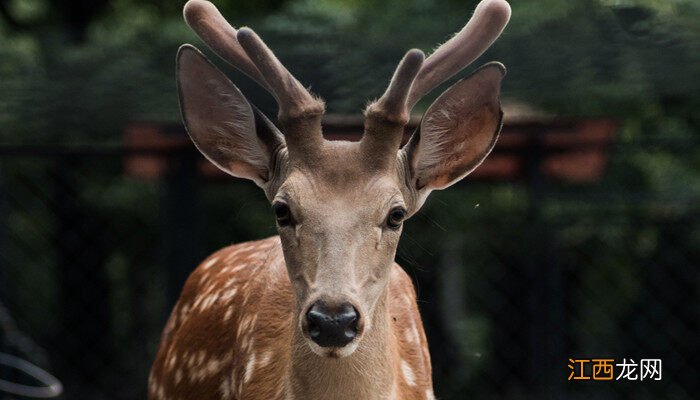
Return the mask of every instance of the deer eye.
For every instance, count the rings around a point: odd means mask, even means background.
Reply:
[[[277,223],[280,227],[284,227],[290,225],[292,222],[292,218],[290,209],[288,205],[284,203],[278,202],[272,205],[273,211],[275,215]]]
[[[389,213],[387,220],[387,226],[392,229],[396,230],[399,229],[402,223],[405,218],[407,213],[405,209],[401,207],[394,207]]]

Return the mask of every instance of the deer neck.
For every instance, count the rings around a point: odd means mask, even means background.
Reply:
[[[394,344],[387,304],[387,289],[378,300],[373,318],[372,328],[365,335],[352,355],[342,358],[330,358],[318,356],[309,349],[299,329],[294,329],[288,378],[289,400],[312,399],[351,399],[358,400],[381,399],[393,399],[395,391],[396,349]]]

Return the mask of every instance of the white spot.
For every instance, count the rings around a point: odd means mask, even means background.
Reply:
[[[231,386],[228,379],[226,378],[223,379],[219,389],[222,395],[222,400],[226,400],[230,399],[231,395]]]
[[[239,321],[236,327],[236,339],[240,339],[242,337],[249,336],[249,328],[252,321],[252,314],[248,314],[241,317],[239,317]]]
[[[406,382],[409,386],[416,386],[415,377],[413,371],[409,365],[405,360],[402,360],[401,365],[403,376]]]
[[[405,337],[408,343],[417,344],[420,342],[420,336],[414,321],[411,321],[411,327],[406,329],[405,332]]]
[[[205,297],[200,306],[201,310],[205,310],[209,308],[215,303],[218,298],[218,294],[212,294],[210,295]]]
[[[217,291],[217,287],[215,283],[213,283],[209,285],[203,293],[206,295],[212,294],[216,289]]]
[[[203,363],[206,356],[205,352],[203,351],[198,351],[196,355],[196,361],[194,362],[197,367],[201,367]]]
[[[221,297],[222,302],[223,301],[227,301],[234,297],[235,296],[237,292],[237,288],[235,287],[231,289],[230,289],[224,293]]]
[[[241,331],[246,331],[251,329],[254,327],[256,319],[257,319],[257,314],[249,314],[241,321],[240,326]]]
[[[177,385],[181,382],[182,378],[182,374],[183,374],[181,369],[179,367],[176,371],[175,376],[175,384]]]
[[[183,319],[187,314],[189,312],[190,306],[189,304],[184,304],[186,305],[183,305],[180,311],[180,318]]]
[[[153,377],[151,377],[148,387],[150,393],[154,393],[154,395],[157,391],[158,385],[155,378]]]
[[[247,267],[247,265],[245,264],[239,264],[239,265],[235,267],[230,271],[233,273],[237,272]]]
[[[218,262],[219,258],[217,257],[213,257],[202,266],[203,270],[207,270],[217,262]]]
[[[257,318],[258,315],[256,313],[252,318],[250,324],[250,329],[253,330],[255,329]]]
[[[229,307],[226,312],[224,316],[224,322],[227,322],[231,317],[233,313],[233,307]]]
[[[426,400],[435,400],[435,397],[432,389],[427,389],[425,392],[425,396]]]
[[[264,367],[268,365],[270,362],[272,358],[272,352],[270,351],[266,351],[268,352],[263,353],[258,364],[260,367]]]
[[[247,349],[248,347],[248,342],[250,339],[250,335],[243,335],[242,339],[241,340],[241,349]]]
[[[167,370],[172,370],[177,360],[177,353],[173,353],[173,355],[169,358],[167,368],[169,369]]]
[[[253,353],[248,361],[248,362],[245,369],[244,382],[247,383],[252,378],[255,366],[255,362],[256,358],[255,354]]]
[[[235,338],[238,340],[240,337],[241,331],[241,327],[240,322],[236,325],[235,336]],[[239,320],[240,321],[240,317]]]
[[[256,247],[254,244],[248,243],[244,243],[243,245],[242,243],[238,249],[238,250],[242,252],[243,251],[247,251],[255,248]]]
[[[407,328],[404,332],[405,336],[405,340],[409,343],[415,343],[415,336],[413,333],[412,329]]]
[[[235,249],[231,251],[230,251],[227,256],[226,259],[227,261],[231,261],[239,252],[240,254],[240,249]]]
[[[222,362],[216,359],[211,359],[207,364],[205,371],[206,371],[208,375],[215,375],[220,370],[222,366]]]
[[[192,306],[195,309],[199,308],[200,305],[204,299],[205,296],[201,295],[200,294],[194,302]]]

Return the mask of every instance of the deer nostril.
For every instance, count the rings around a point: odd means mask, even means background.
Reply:
[[[308,333],[310,338],[319,345],[323,347],[342,347],[349,343],[357,336],[358,330],[357,324],[359,317],[357,310],[347,302],[343,304],[335,310],[330,308],[324,302],[315,302],[306,315],[308,326]]]
[[[357,335],[357,321],[358,317],[357,312],[354,307],[353,307],[348,304],[346,309],[340,314],[336,318],[338,325],[344,327],[346,336],[353,338]]]
[[[321,332],[320,324],[324,316],[318,311],[311,309],[307,315],[308,327],[310,338],[314,339],[320,336]]]

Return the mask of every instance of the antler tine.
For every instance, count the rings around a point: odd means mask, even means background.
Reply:
[[[269,91],[271,91],[268,83],[237,41],[237,31],[225,19],[214,5],[208,1],[200,0],[190,0],[184,5],[183,14],[186,22],[209,47],[223,59],[247,75]]]
[[[388,87],[384,94],[377,100],[369,105],[366,110],[365,134],[362,139],[362,145],[369,154],[380,156],[373,159],[384,167],[389,157],[380,155],[393,154],[390,149],[398,149],[403,135],[404,128],[410,117],[406,101],[415,79],[421,68],[425,57],[423,51],[416,49],[408,51],[396,69]]]
[[[401,120],[409,118],[406,106],[407,97],[417,75],[421,69],[425,57],[423,51],[416,49],[408,51],[398,66],[386,91],[378,101],[368,108],[368,113],[374,112],[372,110],[378,109],[382,111],[388,119],[394,119]]]
[[[501,33],[510,19],[511,10],[507,0],[483,0],[476,8],[473,16],[461,31],[441,46],[426,59],[414,83],[408,98],[407,104],[409,111],[424,96],[434,88],[460,71],[471,63],[488,49]]]
[[[271,87],[271,92],[275,97],[279,105],[279,119],[283,123],[293,120],[322,115],[325,109],[322,101],[313,97],[288,71],[253,30],[245,27],[239,30],[237,36],[239,42]]]

